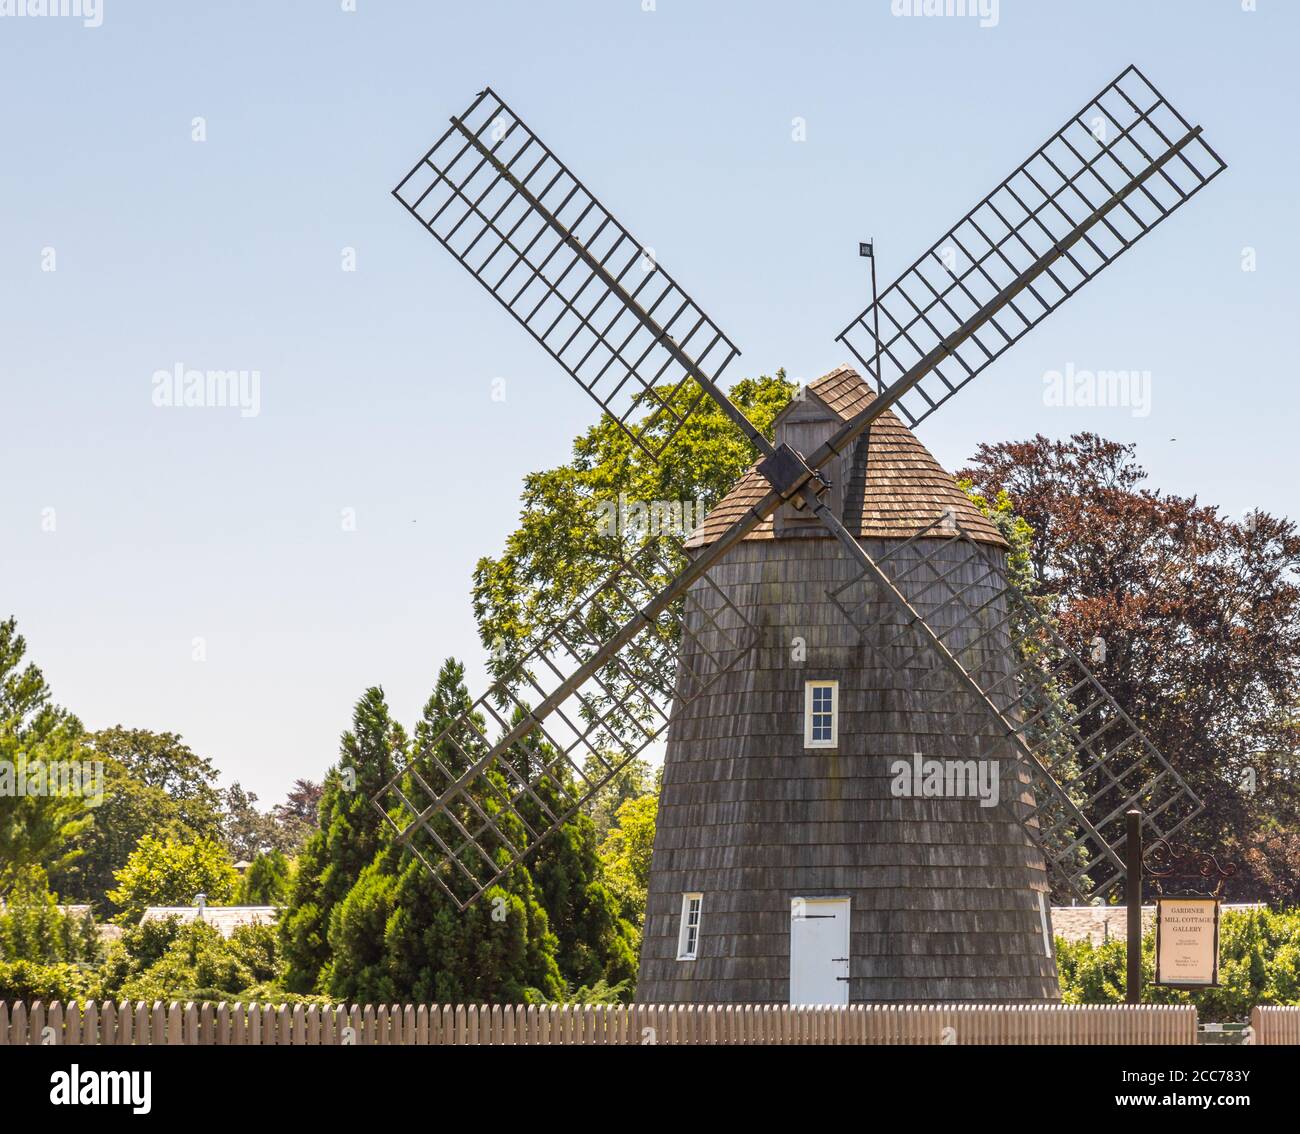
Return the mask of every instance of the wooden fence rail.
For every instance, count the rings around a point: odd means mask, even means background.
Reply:
[[[956,1005],[860,1005],[840,1007],[765,1005],[384,1005],[320,1006],[223,1003],[0,1003],[0,1045],[258,1045],[697,1044],[720,1045],[803,1044],[1195,1044],[1198,1018],[1194,1006]]]
[[[1300,1045],[1300,1007],[1258,1006],[1251,1011],[1250,1023],[1253,1043],[1261,1045]]]

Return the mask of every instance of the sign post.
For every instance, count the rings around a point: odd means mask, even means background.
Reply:
[[[1139,809],[1131,809],[1126,813],[1127,825],[1126,852],[1127,954],[1126,1003],[1139,1004],[1141,999],[1142,898],[1143,854],[1141,824],[1142,815]]]

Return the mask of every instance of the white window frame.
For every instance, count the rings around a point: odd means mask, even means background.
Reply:
[[[698,954],[699,935],[702,918],[702,892],[688,892],[682,894],[682,900],[677,957],[678,961],[695,960]],[[694,903],[694,922],[691,921],[692,903]],[[691,934],[694,929],[693,941]]]
[[[827,748],[838,747],[839,685],[838,680],[808,680],[805,685],[804,747],[808,749]],[[814,689],[831,689],[831,739],[813,739],[813,721]]]

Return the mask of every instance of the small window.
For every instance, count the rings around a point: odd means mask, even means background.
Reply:
[[[808,681],[806,685],[805,712],[805,748],[832,748],[838,745],[838,681]]]
[[[700,893],[683,893],[678,953],[678,960],[695,960],[697,955],[702,898]]]

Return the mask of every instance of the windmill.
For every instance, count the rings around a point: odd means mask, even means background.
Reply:
[[[648,539],[546,631],[529,641],[484,697],[386,784],[373,803],[460,909],[475,901],[667,731],[664,807],[676,773],[677,810],[657,838],[638,995],[654,999],[780,999],[795,992],[794,952],[846,952],[798,983],[855,998],[1050,998],[1054,981],[1045,894],[1103,899],[1123,881],[1124,812],[1139,806],[1149,838],[1170,836],[1200,811],[1200,801],[1006,572],[1005,544],[948,480],[949,504],[880,540],[845,510],[877,453],[917,444],[911,432],[1047,315],[1226,168],[1222,159],[1135,67],[1126,68],[946,232],[839,335],[866,377],[845,366],[818,382],[768,441],[718,385],[739,350],[655,259],[490,88],[481,92],[393,191],[399,202],[489,291],[652,460],[666,460],[684,424],[708,397],[751,442],[760,459],[685,549]],[[779,786],[760,801],[741,784],[745,751],[727,747],[728,724],[773,710],[757,674],[777,671],[767,614],[754,601],[753,548],[768,528],[794,547],[816,536],[825,574],[802,572],[798,603],[835,617],[823,644],[840,652],[836,669],[870,673],[877,711],[909,721],[894,737],[924,734],[998,769],[1003,790],[988,823],[964,822],[970,849],[938,892],[932,923],[952,912],[943,903],[984,865],[998,877],[985,909],[951,924],[949,937],[986,934],[987,948],[953,962],[927,952],[924,927],[873,918],[860,864],[823,840],[812,883],[793,890],[782,871],[809,848],[770,832],[803,822],[799,782],[833,783],[829,837],[872,827],[874,841],[906,848],[871,865],[908,887],[931,825],[949,847],[955,835],[918,801],[887,803],[866,763],[884,754],[847,749],[851,705],[837,718],[836,681],[809,682],[789,664],[779,714],[797,693],[811,752],[763,753]],[[735,836],[709,845],[683,833],[710,827]],[[721,893],[690,884],[693,870],[712,871]],[[843,801],[870,797],[891,811],[854,811]],[[722,745],[711,764],[673,755]],[[859,959],[859,936],[894,940]],[[1018,961],[1004,974],[989,959],[1008,952]],[[708,934],[722,946],[700,955]],[[776,893],[789,909],[764,905]]]

